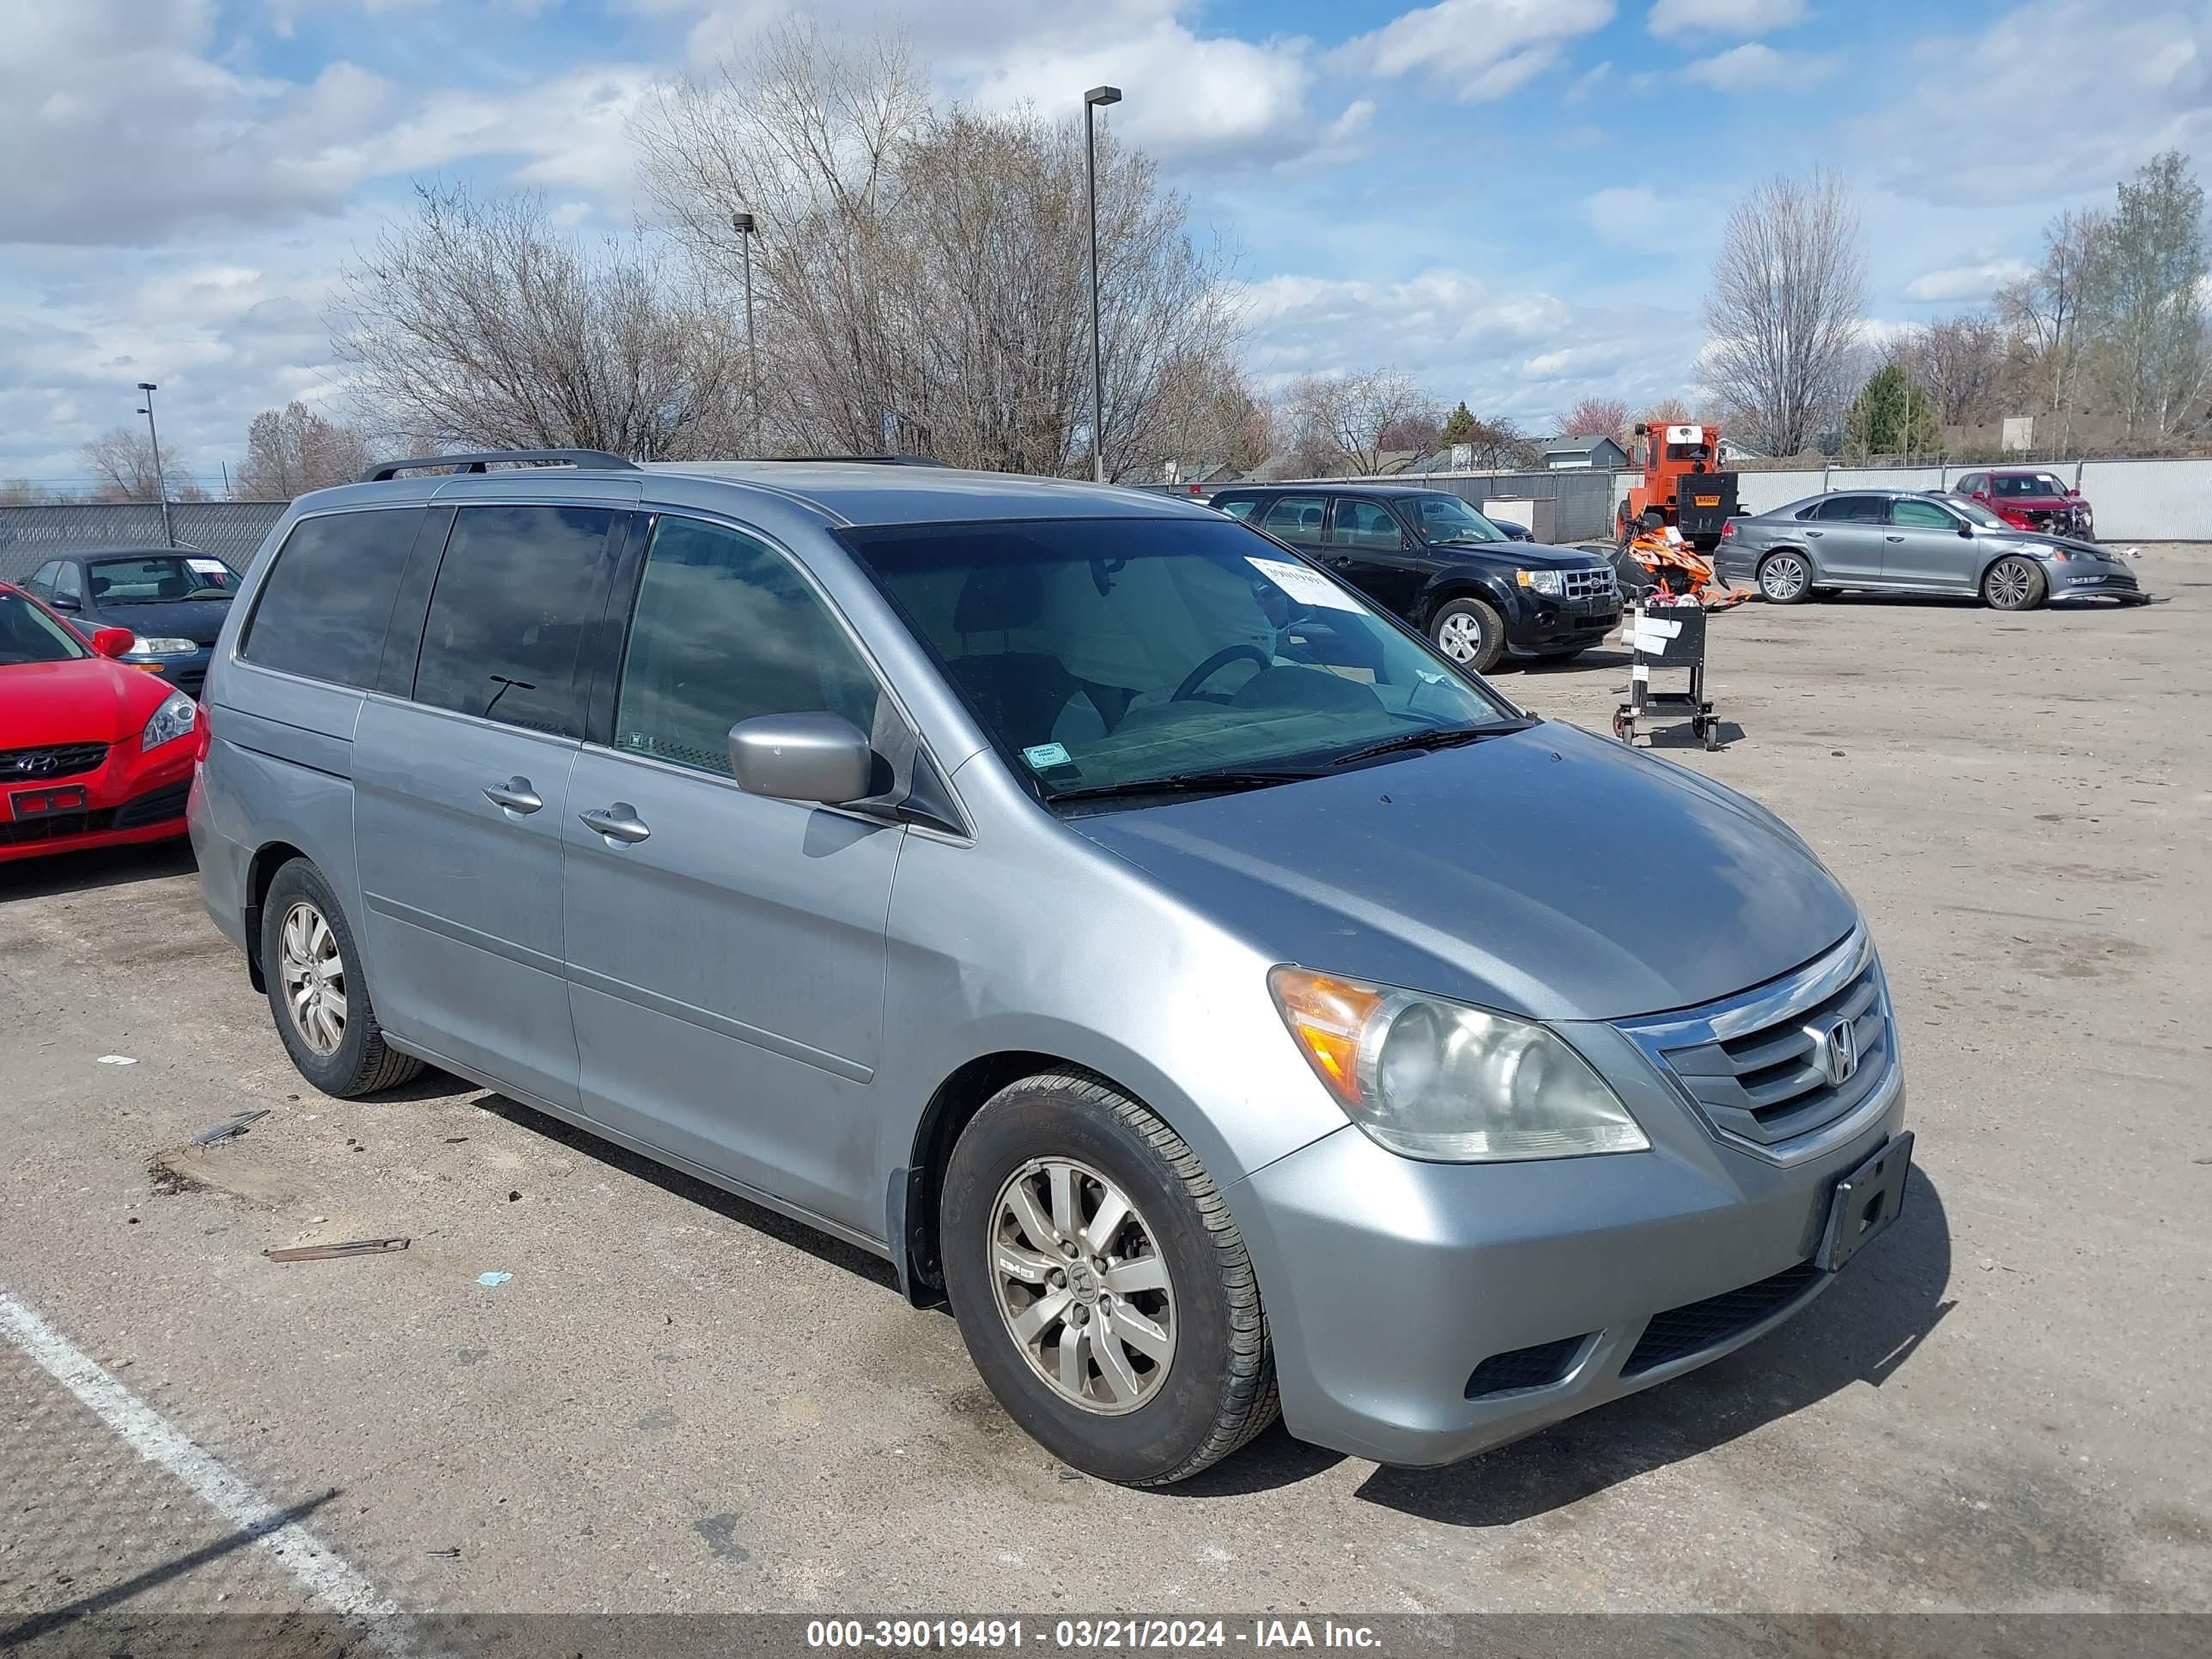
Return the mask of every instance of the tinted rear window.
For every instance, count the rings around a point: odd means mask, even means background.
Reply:
[[[582,641],[602,599],[601,574],[617,514],[608,508],[539,506],[489,506],[461,508],[441,562],[424,630],[414,691],[416,702],[568,738],[583,734],[585,690],[576,672]]]
[[[242,657],[257,665],[365,690],[375,682],[395,593],[426,509],[409,507],[337,514],[303,520],[289,534],[262,588],[241,648]]]

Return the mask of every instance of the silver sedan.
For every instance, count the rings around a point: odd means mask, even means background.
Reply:
[[[2129,565],[2098,544],[2020,531],[1973,501],[1943,494],[1862,490],[1827,493],[1729,522],[1714,558],[1719,574],[1733,584],[1753,582],[1771,603],[1797,603],[1839,588],[1978,596],[1994,609],[2019,611],[2048,603],[2099,598],[2139,604],[2146,600]]]

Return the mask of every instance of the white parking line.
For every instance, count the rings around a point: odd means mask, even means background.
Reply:
[[[0,1287],[0,1333],[64,1386],[138,1453],[180,1480],[233,1527],[279,1561],[323,1607],[354,1627],[373,1649],[394,1659],[405,1659],[417,1651],[406,1614],[377,1592],[371,1582],[278,1508],[266,1501],[202,1448],[179,1432],[19,1298]]]

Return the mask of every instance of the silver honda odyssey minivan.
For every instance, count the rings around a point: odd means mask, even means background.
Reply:
[[[1802,1310],[1899,1211],[1911,1154],[1894,1019],[1865,921],[1808,846],[1762,807],[1684,769],[1524,712],[1292,550],[1200,505],[1104,486],[866,462],[636,465],[587,451],[401,463],[295,503],[251,567],[216,650],[190,820],[209,909],[244,955],[299,1072],[334,1097],[371,1094],[434,1065],[883,1255],[917,1306],[948,1303],[980,1372],[1010,1415],[1067,1464],[1119,1482],[1165,1484],[1205,1469],[1282,1415],[1294,1436],[1394,1465],[1452,1461],[1714,1359]]]

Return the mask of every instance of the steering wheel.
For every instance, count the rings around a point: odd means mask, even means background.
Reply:
[[[1222,668],[1237,659],[1249,658],[1263,670],[1273,665],[1273,659],[1270,653],[1259,645],[1247,642],[1225,647],[1212,654],[1191,671],[1177,687],[1170,700],[1177,702],[1193,698],[1200,686]]]

